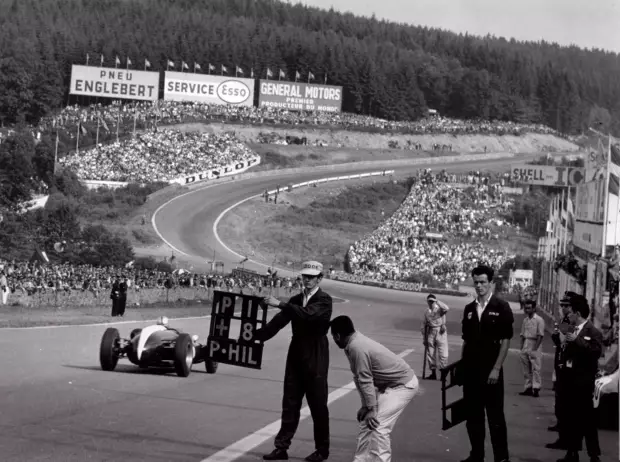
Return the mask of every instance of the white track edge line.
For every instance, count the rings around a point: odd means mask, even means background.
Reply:
[[[227,447],[206,458],[201,460],[201,462],[232,462],[245,455],[251,451],[276,435],[280,428],[281,422],[280,418],[244,438],[235,442]],[[354,382],[351,382],[331,392],[328,396],[328,405],[345,396],[356,389]],[[310,411],[308,406],[301,409],[300,418],[300,422],[306,419],[310,416]],[[403,358],[416,350],[414,349],[406,349],[397,356]]]

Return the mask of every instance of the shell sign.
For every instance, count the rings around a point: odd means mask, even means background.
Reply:
[[[165,71],[164,100],[201,102],[211,104],[254,106],[254,95],[255,79],[250,79],[211,75]]]
[[[561,166],[545,166],[522,164],[516,165],[511,165],[510,173],[513,180],[523,184],[541,185],[561,187],[576,186],[584,182],[585,176],[585,168]]]

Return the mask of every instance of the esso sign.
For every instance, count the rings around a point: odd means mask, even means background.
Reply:
[[[219,85],[217,89],[217,96],[223,101],[230,104],[240,104],[247,100],[250,96],[251,92],[247,85],[237,80],[227,80]]]

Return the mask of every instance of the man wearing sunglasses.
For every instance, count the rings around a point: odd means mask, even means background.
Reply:
[[[304,460],[311,462],[322,462],[329,457],[330,444],[327,379],[329,364],[329,345],[327,335],[329,330],[332,313],[332,297],[319,287],[323,277],[323,265],[315,261],[303,262],[301,272],[303,287],[302,292],[290,298],[289,302],[283,302],[272,296],[266,297],[263,302],[280,310],[265,327],[256,331],[256,338],[266,341],[272,338],[291,321],[293,335],[288,352],[285,373],[282,405],[281,428],[275,439],[275,449],[270,453],[263,456],[263,460],[288,460],[288,450],[299,423],[303,397],[306,397],[314,423],[315,451]]]

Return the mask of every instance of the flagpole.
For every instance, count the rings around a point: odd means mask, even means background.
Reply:
[[[81,121],[80,121],[77,126],[76,146],[76,153],[80,154],[79,153],[79,141],[81,125]]]
[[[605,259],[606,253],[606,244],[608,228],[608,224],[607,222],[608,218],[609,196],[609,183],[610,175],[611,153],[611,135],[609,134],[608,142],[608,146],[607,165],[605,176],[605,187],[604,191],[606,195],[605,201],[604,218],[603,238],[602,247],[601,257]]]
[[[56,133],[55,153],[54,159],[53,174],[56,175],[57,169],[58,156],[58,152],[59,138],[58,130],[57,128]]]
[[[133,131],[133,136],[135,139],[136,133],[136,129],[137,111],[137,102],[134,102],[134,112]]]
[[[116,132],[117,142],[119,142],[119,134],[120,116],[120,108],[117,115],[117,127]]]
[[[86,57],[86,66],[90,65],[89,64],[89,55],[87,52]]]
[[[97,122],[96,139],[96,146],[98,146],[99,131],[100,125],[100,114],[98,111],[97,116]]]

